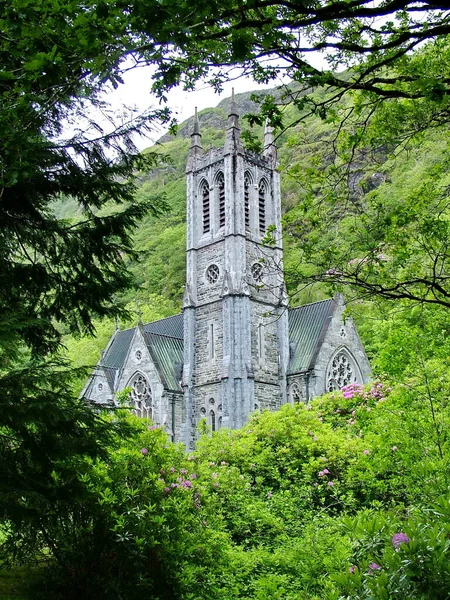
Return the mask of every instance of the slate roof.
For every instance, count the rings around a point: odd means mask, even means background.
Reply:
[[[303,372],[313,368],[316,357],[331,320],[336,304],[333,299],[330,299],[309,304],[289,310],[289,328],[290,358],[288,370],[288,374]]]

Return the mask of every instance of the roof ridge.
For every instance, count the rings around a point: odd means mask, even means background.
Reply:
[[[166,334],[148,331],[144,331],[144,335],[152,335],[169,338],[176,340],[180,340],[183,341],[183,337],[174,336]]]
[[[288,309],[291,311],[307,307],[307,306],[311,306],[315,304],[323,303],[332,301],[333,299],[334,301],[334,297],[309,303],[299,306],[290,308]]]
[[[178,316],[178,317],[183,315],[182,311],[173,315],[159,319],[145,323],[143,326],[149,325],[163,321],[169,319],[171,319]]]

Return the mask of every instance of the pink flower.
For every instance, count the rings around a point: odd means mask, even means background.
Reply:
[[[165,492],[163,493],[169,493],[170,489],[169,487],[165,487],[163,491]]]
[[[395,452],[399,449],[398,448],[397,446],[393,446],[392,449],[393,452]]]
[[[350,574],[354,574],[357,570],[357,567],[354,565],[353,565],[349,567],[349,572]]]
[[[215,466],[215,462],[209,462],[209,466]]]
[[[269,499],[272,498],[273,495],[270,491],[269,493],[268,491],[267,496]]]
[[[146,448],[142,448],[141,451],[140,451],[143,456],[144,454],[144,456],[148,454],[148,449]]]
[[[398,550],[401,545],[405,543],[409,543],[410,542],[410,538],[404,533],[400,532],[395,534],[394,535],[392,539],[392,543],[395,549]]]
[[[195,459],[195,457],[193,455],[189,455],[187,460],[190,461],[196,460]]]
[[[330,473],[328,469],[325,468],[323,471],[323,474],[329,474]]]
[[[187,472],[187,470],[183,468],[181,470],[180,468],[180,473],[182,474],[186,474]]]
[[[218,475],[217,474],[216,472],[212,473],[212,478],[216,479]]]
[[[331,487],[332,486],[334,486],[334,482],[332,481],[328,481],[327,485]]]
[[[171,473],[174,473],[175,472],[175,468],[173,467],[171,467],[170,470]]]
[[[218,486],[219,488],[219,483],[215,482],[214,484],[213,482],[213,486],[217,488]]]
[[[324,471],[321,471],[318,473],[319,477],[323,477],[324,475]]]
[[[373,562],[368,565],[369,571],[373,572],[376,571],[381,570],[381,566],[376,563]]]
[[[224,461],[220,461],[222,462],[220,463],[222,466],[226,466],[228,464]]]
[[[186,487],[184,488],[189,489],[193,487],[193,483],[192,485],[191,481],[187,480],[182,483],[183,487]]]
[[[369,455],[370,453],[370,451],[366,449],[363,451],[364,455]]]
[[[194,473],[190,474],[190,479],[195,480],[197,479],[197,475]]]

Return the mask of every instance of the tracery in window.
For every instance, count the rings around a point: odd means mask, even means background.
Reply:
[[[293,403],[297,403],[305,401],[302,393],[297,383],[293,383],[290,389],[290,394],[291,400]]]
[[[217,177],[216,182],[218,190],[219,212],[219,228],[225,227],[225,188],[224,177],[223,173],[219,173]]]
[[[203,181],[201,188],[201,192],[203,212],[203,233],[208,233],[210,230],[210,195],[209,186],[207,182]]]
[[[129,385],[131,388],[130,396],[134,404],[134,411],[137,416],[147,418],[152,418],[152,394],[150,386],[147,380],[143,374],[139,373],[134,376]]]
[[[212,284],[217,282],[219,278],[220,272],[219,268],[217,265],[213,264],[207,268],[206,273],[206,279],[208,283]]]
[[[261,263],[257,262],[258,263],[254,263],[251,267],[251,274],[253,279],[256,283],[260,283],[262,281],[263,273],[263,266]]]
[[[259,217],[259,231],[261,235],[264,235],[266,231],[266,202],[267,188],[266,183],[263,179],[259,185],[258,201]]]
[[[339,390],[346,385],[347,385],[356,381],[354,370],[348,355],[344,352],[339,352],[333,359],[327,373],[327,391]]]
[[[244,200],[245,222],[245,228],[248,229],[250,228],[250,191],[251,179],[249,173],[245,173],[244,180]]]

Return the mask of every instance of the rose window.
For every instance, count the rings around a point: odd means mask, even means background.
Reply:
[[[251,273],[252,277],[255,282],[260,282],[262,281],[263,273],[263,265],[260,263],[254,263],[251,268]]]
[[[206,271],[206,278],[208,282],[208,283],[212,284],[217,282],[219,278],[220,271],[218,266],[214,264],[208,267]]]
[[[353,369],[348,357],[343,353],[339,353],[334,358],[330,369],[328,373],[328,381],[327,390],[329,391],[338,390],[354,381]]]
[[[145,418],[152,417],[152,397],[151,390],[147,381],[143,375],[139,374],[135,376],[130,385],[132,387],[130,396],[134,404],[134,411],[136,415]]]

